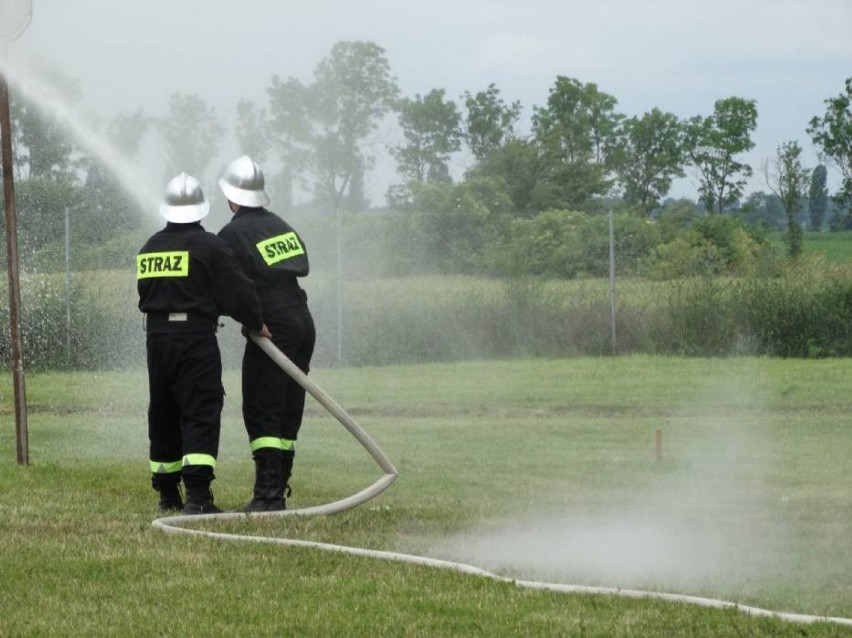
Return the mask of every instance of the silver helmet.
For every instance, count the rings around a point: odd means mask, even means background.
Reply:
[[[223,176],[219,181],[219,185],[223,193],[228,200],[242,206],[253,207],[261,207],[267,205],[270,200],[265,188],[265,182],[263,174],[258,164],[249,157],[245,155],[230,163]]]
[[[209,212],[209,203],[205,199],[204,194],[197,179],[182,172],[167,184],[164,201],[159,208],[161,216],[171,223],[193,223],[206,217]]]

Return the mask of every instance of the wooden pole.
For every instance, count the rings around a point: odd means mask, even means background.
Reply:
[[[4,189],[5,222],[10,309],[11,343],[11,357],[14,391],[17,452],[17,462],[21,465],[29,465],[28,437],[26,403],[25,380],[23,361],[23,343],[21,325],[16,216],[11,139],[11,122],[8,84],[4,72],[0,68],[0,146],[2,146],[2,170]],[[6,60],[6,46],[2,57]]]
[[[655,453],[654,458],[657,463],[661,462],[662,458],[662,433],[661,429],[655,429]]]

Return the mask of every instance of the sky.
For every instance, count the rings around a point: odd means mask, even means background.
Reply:
[[[768,190],[760,168],[785,141],[799,141],[808,167],[817,164],[816,150],[805,130],[811,117],[825,114],[825,100],[843,93],[845,78],[852,76],[852,3],[848,0],[567,0],[432,0],[426,3],[397,0],[243,0],[239,3],[204,0],[147,0],[143,2],[109,2],[105,0],[34,0],[31,24],[9,48],[9,63],[27,66],[44,61],[80,83],[83,109],[107,118],[142,108],[147,115],[165,115],[169,95],[176,91],[199,94],[214,108],[228,130],[233,130],[236,103],[243,98],[263,104],[273,75],[310,82],[317,63],[341,40],[367,40],[382,46],[403,94],[412,97],[440,87],[456,102],[466,90],[474,93],[496,83],[506,101],[520,101],[523,107],[521,132],[527,131],[534,106],[543,106],[558,75],[594,84],[617,99],[617,110],[627,116],[640,115],[656,107],[682,118],[711,115],[715,100],[733,96],[756,100],[758,112],[755,149],[743,157],[755,171],[748,190]],[[380,204],[390,173],[383,147],[398,141],[390,133],[375,140],[380,163],[366,182],[374,204]],[[692,175],[676,183],[671,195],[694,197],[697,180]],[[460,157],[453,169],[462,170],[466,160]],[[830,168],[830,184],[840,181]]]

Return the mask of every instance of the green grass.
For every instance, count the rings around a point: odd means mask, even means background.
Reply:
[[[806,232],[804,245],[805,253],[822,254],[829,261],[840,263],[848,263],[852,262],[852,231],[828,232]]]
[[[204,523],[204,528],[236,533],[302,539],[460,560],[518,579],[639,588],[707,596],[777,610],[852,618],[852,487],[849,478],[852,360],[624,358],[482,362],[313,371],[313,378],[353,415],[399,467],[400,477],[384,495],[358,509],[335,516]],[[147,482],[145,370],[118,372],[28,375],[30,467],[16,466],[11,390],[0,387],[0,636],[76,635],[535,636],[852,636],[852,628],[826,624],[804,625],[681,604],[534,591],[497,581],[416,566],[305,549],[169,535],[151,527],[156,499]],[[380,470],[349,434],[310,400],[293,479],[293,506],[314,505],[350,495],[378,478]],[[229,370],[221,450],[214,489],[218,504],[234,508],[249,498],[252,470],[239,416],[238,374]],[[663,459],[654,461],[654,430],[663,434]]]
[[[804,231],[803,255],[822,255],[827,261],[842,264],[849,264],[852,260],[852,231],[829,232],[825,231]],[[770,235],[772,243],[780,248],[785,247],[783,235],[779,230]]]

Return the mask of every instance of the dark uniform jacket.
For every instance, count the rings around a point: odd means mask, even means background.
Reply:
[[[148,332],[161,323],[150,321],[152,316],[186,313],[188,317],[187,326],[200,320],[214,326],[219,315],[227,315],[255,331],[263,326],[260,302],[253,284],[242,271],[231,249],[217,236],[204,230],[199,222],[188,224],[167,223],[166,227],[149,238],[137,256],[137,284],[139,296],[139,309],[149,315]]]
[[[243,207],[234,216],[231,221],[220,230],[219,235],[233,249],[245,272],[256,283],[258,295],[262,301],[265,317],[280,310],[305,304],[308,297],[296,279],[309,274],[309,262],[304,242],[292,227],[277,215],[263,208],[247,208]]]

